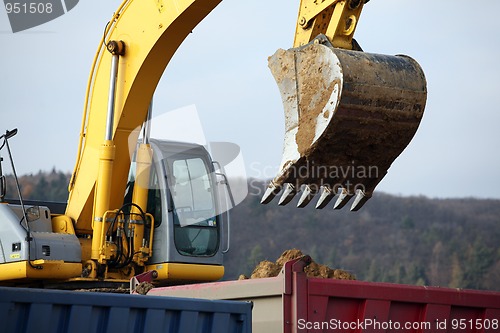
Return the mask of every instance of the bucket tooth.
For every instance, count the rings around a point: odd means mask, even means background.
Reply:
[[[356,191],[356,195],[353,203],[350,210],[353,211],[357,211],[364,206],[365,203],[369,200],[371,196],[367,195],[363,190],[359,189]]]
[[[297,207],[299,208],[303,208],[307,206],[316,194],[309,185],[305,185],[301,196],[298,202]]]
[[[271,182],[266,189],[266,190],[261,200],[261,204],[267,204],[272,201],[281,190],[281,187],[276,185],[272,182]]]
[[[294,198],[297,193],[296,187],[289,183],[286,183],[284,189],[283,193],[278,203],[278,205],[280,205],[282,206],[287,204]]]
[[[327,186],[322,186],[322,191],[315,208],[318,209],[322,209],[332,200],[335,195],[335,193]]]
[[[351,194],[344,188],[340,188],[338,191],[338,198],[333,208],[336,209],[340,209],[344,207],[350,200],[353,196],[353,194]]]

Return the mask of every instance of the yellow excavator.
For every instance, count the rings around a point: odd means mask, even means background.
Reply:
[[[0,283],[9,285],[48,284],[80,286],[124,282],[137,275],[152,272],[159,283],[181,283],[218,280],[224,275],[223,255],[228,249],[228,222],[221,194],[227,183],[203,146],[185,143],[165,142],[149,138],[150,107],[153,94],[163,72],[179,46],[196,25],[214,9],[221,0],[176,0],[148,1],[126,0],[120,5],[107,25],[91,68],[85,102],[76,165],[69,184],[69,197],[64,211],[21,200],[15,203],[5,201],[5,176],[0,177]],[[365,0],[301,0],[293,48],[279,51],[269,58],[269,65],[281,92],[285,114],[285,130],[283,156],[279,173],[268,185],[261,203],[268,203],[280,193],[279,205],[288,204],[297,193],[301,193],[297,206],[304,207],[317,195],[316,208],[323,208],[337,195],[333,208],[340,209],[353,197],[352,210],[358,210],[370,197],[391,164],[410,142],[422,118],[426,100],[426,81],[420,66],[411,57],[382,55],[363,52],[353,37]],[[17,132],[12,129],[0,137],[0,149],[6,149],[10,157],[9,141]]]

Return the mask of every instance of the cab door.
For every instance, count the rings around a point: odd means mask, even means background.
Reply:
[[[184,270],[175,274],[187,274],[186,280],[216,280],[222,277],[223,273],[222,233],[223,229],[224,216],[221,212],[214,167],[208,153],[204,147],[198,145],[151,140],[155,158],[151,172],[150,191],[147,210],[155,217],[155,224],[153,250],[153,255],[149,262],[148,268],[163,271],[168,267],[167,275],[172,276],[174,270]]]

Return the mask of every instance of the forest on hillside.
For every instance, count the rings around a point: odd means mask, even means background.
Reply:
[[[500,200],[458,199],[431,199],[424,197],[399,197],[376,192],[371,200],[358,212],[351,212],[346,209],[337,211],[330,209],[316,210],[314,206],[298,209],[292,203],[283,207],[272,203],[266,206],[261,205],[258,186],[265,186],[261,182],[252,180],[256,183],[248,188],[254,189],[244,202],[232,210],[232,250],[228,256],[227,265],[236,272],[249,273],[255,262],[264,259],[275,260],[285,249],[298,248],[312,256],[316,261],[334,268],[341,268],[355,274],[359,280],[464,288],[500,290],[500,204]]]
[[[351,212],[346,209],[335,211],[330,208],[315,210],[314,205],[301,209],[296,208],[293,202],[283,207],[276,204],[260,205],[260,195],[265,185],[262,181],[252,179],[248,181],[250,193],[244,201],[231,211],[231,249],[226,258],[226,279],[235,279],[241,274],[249,275],[258,262],[265,259],[274,260],[286,249],[297,248],[312,256],[314,260],[334,268],[341,268],[355,274],[358,280],[479,289],[500,290],[500,200],[467,198],[457,199],[432,199],[425,197],[402,197],[376,192],[371,200],[358,212]],[[66,201],[69,174],[53,171],[22,176],[19,180],[24,198],[28,199],[52,201]],[[11,176],[8,183],[8,197],[15,198],[17,193]]]

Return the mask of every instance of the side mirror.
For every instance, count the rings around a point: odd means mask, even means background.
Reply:
[[[5,134],[5,138],[8,139],[9,139],[16,135],[18,130],[17,129],[17,128],[14,129],[10,131],[8,129]]]

